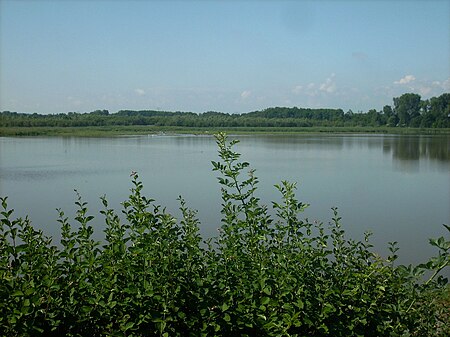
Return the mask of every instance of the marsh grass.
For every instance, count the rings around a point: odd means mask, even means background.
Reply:
[[[446,128],[407,128],[385,127],[314,127],[231,127],[227,128],[201,127],[154,126],[97,126],[75,127],[4,127],[0,126],[0,137],[12,136],[17,137],[44,136],[83,137],[106,137],[128,135],[143,135],[164,133],[185,134],[214,134],[220,131],[225,131],[231,134],[300,134],[323,133],[358,133],[399,134],[450,134],[450,129]]]

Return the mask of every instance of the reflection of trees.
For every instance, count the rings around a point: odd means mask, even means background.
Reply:
[[[366,148],[372,150],[380,147],[385,154],[392,154],[393,160],[408,161],[416,161],[422,159],[436,160],[442,162],[450,162],[450,136],[446,135],[442,136],[417,136],[405,135],[397,136],[387,135],[383,136],[379,135],[355,135],[336,136],[334,135],[320,135],[316,136],[306,135],[273,135],[269,136],[256,136],[255,138],[251,136],[245,141],[263,141],[266,148],[284,149],[291,148],[314,148],[340,150],[344,147],[348,149],[353,147]]]
[[[390,138],[386,137],[383,142],[383,148],[385,152],[391,152],[394,159],[399,160],[412,160],[429,159],[444,162],[450,161],[450,136],[436,136],[432,137],[426,136],[413,137],[409,136],[399,136]]]
[[[416,160],[420,159],[420,153],[422,152],[421,148],[422,146],[418,138],[414,138],[404,137],[400,137],[394,145],[392,149],[393,158],[401,160]]]
[[[245,142],[252,141],[260,141],[264,142],[264,146],[268,148],[280,149],[295,148],[316,148],[320,146],[322,148],[336,149],[340,150],[346,145],[346,141],[343,136],[319,135],[320,136],[304,135],[262,135],[260,136],[250,136],[250,140],[246,138]],[[243,139],[243,137],[238,137],[239,139]]]

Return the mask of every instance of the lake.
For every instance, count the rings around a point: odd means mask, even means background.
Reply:
[[[338,207],[344,228],[350,238],[362,239],[365,231],[373,231],[372,243],[381,255],[387,256],[387,241],[399,241],[399,263],[420,263],[435,252],[428,244],[428,238],[446,235],[442,223],[450,223],[450,136],[364,135],[359,134],[319,135],[254,135],[233,137],[242,141],[234,148],[242,154],[242,159],[250,162],[260,180],[258,196],[270,208],[272,200],[279,201],[279,194],[273,186],[283,180],[298,182],[298,199],[311,205],[302,216],[328,223],[332,216],[331,207]],[[150,135],[141,136],[105,138],[49,137],[12,138],[6,137],[0,138],[0,196],[9,196],[9,206],[15,209],[16,216],[29,215],[34,224],[58,240],[59,234],[56,208],[62,208],[70,218],[74,216],[75,188],[88,203],[91,214],[96,215],[95,226],[96,238],[102,238],[103,223],[99,211],[102,207],[99,197],[106,194],[111,206],[120,209],[120,203],[127,198],[131,184],[130,172],[137,171],[144,184],[144,193],[179,216],[177,196],[183,196],[191,208],[198,209],[203,237],[215,236],[220,225],[220,188],[217,182],[217,172],[212,171],[211,160],[218,160],[215,139],[211,136],[175,135]]]

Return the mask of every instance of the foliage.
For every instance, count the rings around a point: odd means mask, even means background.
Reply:
[[[346,239],[337,210],[333,209],[333,220],[327,225],[302,219],[299,214],[308,206],[295,198],[296,184],[285,181],[276,186],[281,195],[280,201],[271,203],[272,211],[257,198],[258,177],[232,148],[238,141],[228,141],[224,133],[216,135],[220,159],[212,164],[222,190],[222,228],[217,238],[204,242],[200,236],[196,212],[188,208],[180,196],[181,219],[177,220],[153,200],[143,195],[143,185],[137,174],[133,173],[130,197],[123,204],[122,216],[110,208],[105,197],[101,197],[104,207],[100,212],[106,225],[104,242],[97,242],[92,238],[94,217],[89,214],[86,203],[77,195],[76,225],[72,226],[62,210],[58,210],[62,236],[58,247],[40,231],[35,230],[28,218],[13,219],[13,210],[8,208],[7,197],[1,199],[2,206],[0,230],[0,336],[335,336],[446,336],[450,331],[448,320],[448,303],[439,296],[449,289],[440,273],[449,266],[450,242],[443,237],[429,241],[439,250],[437,256],[418,266],[396,266],[396,243],[390,243],[391,256],[384,260],[373,252],[368,233],[362,242]]]
[[[354,113],[350,110],[345,114],[342,109],[315,109],[291,107],[275,107],[262,110],[239,114],[232,114],[210,111],[199,114],[188,112],[177,112],[146,110],[137,111],[123,110],[111,114],[106,110],[98,110],[88,113],[80,113],[74,112],[55,114],[30,114],[4,111],[0,113],[0,127],[65,127],[105,127],[126,126],[142,126],[200,128],[224,128],[245,127],[250,128],[261,127],[268,128],[331,127],[379,127],[386,126],[397,127],[450,128],[450,94],[446,93],[428,100],[422,100],[419,94],[407,93],[393,99],[394,109],[388,105],[384,106],[382,112],[372,109],[365,113]]]

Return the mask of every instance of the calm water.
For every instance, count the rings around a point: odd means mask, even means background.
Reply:
[[[251,163],[260,179],[259,195],[264,203],[271,205],[271,200],[278,200],[279,196],[273,185],[283,180],[298,181],[298,199],[311,205],[303,216],[328,223],[332,216],[331,207],[338,206],[343,224],[350,238],[361,239],[366,230],[374,231],[373,242],[380,254],[386,255],[387,241],[399,241],[401,263],[419,263],[435,252],[427,243],[429,238],[445,234],[441,223],[450,223],[450,136],[340,135],[303,135],[298,136],[238,136],[241,142],[235,149],[243,154],[243,159]],[[96,216],[96,237],[101,238],[102,222],[98,212],[101,208],[99,197],[105,194],[113,207],[119,208],[130,192],[130,171],[138,171],[144,183],[146,194],[178,215],[177,197],[181,194],[192,208],[198,209],[203,236],[215,236],[220,225],[220,189],[216,181],[216,173],[211,170],[210,160],[217,160],[215,139],[208,136],[137,136],[112,138],[0,138],[0,196],[9,196],[9,203],[16,211],[16,216],[29,215],[33,223],[58,240],[59,236],[56,208],[61,208],[73,218],[76,188],[89,203],[91,212]]]

